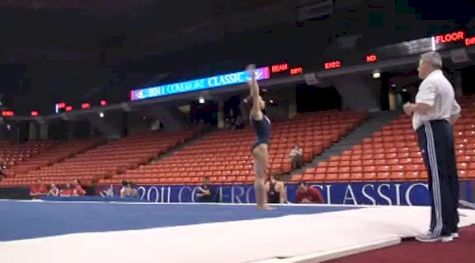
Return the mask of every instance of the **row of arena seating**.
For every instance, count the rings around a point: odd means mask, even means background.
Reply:
[[[30,158],[22,161],[17,164],[6,171],[6,174],[10,177],[16,175],[21,175],[41,168],[61,161],[74,156],[79,153],[95,147],[100,144],[105,140],[102,139],[78,139],[57,144],[48,150],[40,153],[34,158]]]
[[[411,119],[403,113],[400,117],[373,134],[372,138],[367,138],[357,145],[339,155],[333,156],[327,161],[319,162],[316,167],[308,168],[301,174],[292,176],[293,181],[303,180],[320,182],[357,181],[371,181],[376,180],[380,181],[423,180],[427,179],[427,174],[418,145],[416,135],[412,128]],[[462,108],[461,117],[454,127],[455,145],[460,179],[475,178],[475,104],[472,98],[463,98],[460,102]]]
[[[52,141],[29,141],[25,143],[17,144],[5,141],[0,142],[0,163],[8,167],[16,166],[18,163],[33,157],[46,150],[49,149],[58,143],[58,141]]]
[[[198,128],[187,131],[179,132],[149,132],[112,141],[87,151],[48,166],[44,166],[37,170],[32,170],[27,173],[7,178],[0,182],[0,186],[29,185],[36,183],[37,179],[41,178],[44,183],[48,183],[65,184],[77,179],[86,184],[138,166],[140,163],[146,163],[164,153],[174,147],[190,139],[202,130]]]
[[[204,176],[209,176],[212,183],[241,183],[253,181],[251,147],[255,140],[255,135],[249,126],[243,130],[228,131],[230,130],[216,132],[162,160],[142,165],[135,169],[129,169],[123,174],[117,175],[110,179],[100,180],[101,184],[116,184],[125,179],[141,184],[192,184],[201,182]],[[367,117],[366,113],[330,111],[302,114],[291,120],[283,122],[273,123],[269,152],[270,156],[270,172],[275,173],[284,173],[292,171],[288,155],[294,143],[298,143],[304,151],[304,160],[308,162],[353,129]]]

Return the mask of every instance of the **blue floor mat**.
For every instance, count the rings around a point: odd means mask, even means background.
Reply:
[[[44,202],[32,202],[0,201],[0,241],[7,241],[75,233],[141,229],[172,226],[190,225],[194,224],[278,217],[286,215],[299,214],[310,214],[331,212],[354,209],[358,207],[307,206],[279,206],[273,211],[259,211],[254,206],[232,205],[194,204],[127,204],[105,203],[85,203],[63,202],[54,203]]]

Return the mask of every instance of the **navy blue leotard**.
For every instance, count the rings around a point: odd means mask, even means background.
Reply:
[[[256,134],[256,141],[252,148],[252,150],[256,147],[261,144],[268,144],[270,139],[271,129],[271,123],[269,119],[265,114],[262,119],[263,120],[255,120],[251,115],[251,119],[252,125]]]

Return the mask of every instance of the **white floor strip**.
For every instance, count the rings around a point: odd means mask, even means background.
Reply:
[[[415,236],[426,231],[429,223],[429,209],[425,207],[377,207],[309,215],[295,215],[276,218],[217,223],[127,231],[99,233],[85,233],[0,243],[0,254],[3,262],[64,263],[65,257],[69,263],[81,263],[89,261],[123,263],[134,262],[204,262],[208,263],[257,262],[313,262],[323,260],[393,244],[403,237]],[[461,218],[461,226],[475,224],[475,211],[464,210],[465,217]],[[277,259],[284,258],[288,261]]]

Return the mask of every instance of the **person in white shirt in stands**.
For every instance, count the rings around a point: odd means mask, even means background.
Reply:
[[[127,181],[122,181],[122,184],[121,182],[122,187],[120,191],[120,197],[122,198],[129,197],[130,187]]]
[[[136,198],[139,196],[138,191],[136,187],[136,184],[132,182],[129,181],[128,184],[128,191],[129,189],[128,195],[129,197]]]
[[[2,180],[5,175],[4,176],[4,172],[6,168],[6,167],[1,161],[0,164],[0,181]]]
[[[51,184],[50,187],[50,191],[49,189],[48,195],[53,196],[58,196],[60,195],[60,191],[55,184]]]
[[[294,146],[289,155],[290,160],[291,158],[292,169],[298,169],[302,167],[303,165],[303,151],[299,146],[298,144],[294,144]]]
[[[417,134],[419,144],[424,162],[429,175],[429,190],[431,197],[431,220],[429,232],[415,238],[423,242],[433,242],[438,241],[449,242],[458,237],[458,230],[459,216],[457,211],[459,195],[459,187],[453,134],[452,127],[459,116],[461,109],[455,99],[453,87],[441,71],[442,65],[442,58],[438,52],[429,52],[421,55],[418,69],[419,77],[423,79],[416,97],[415,103],[408,103],[404,104],[404,110],[407,115],[412,116],[413,127]]]

